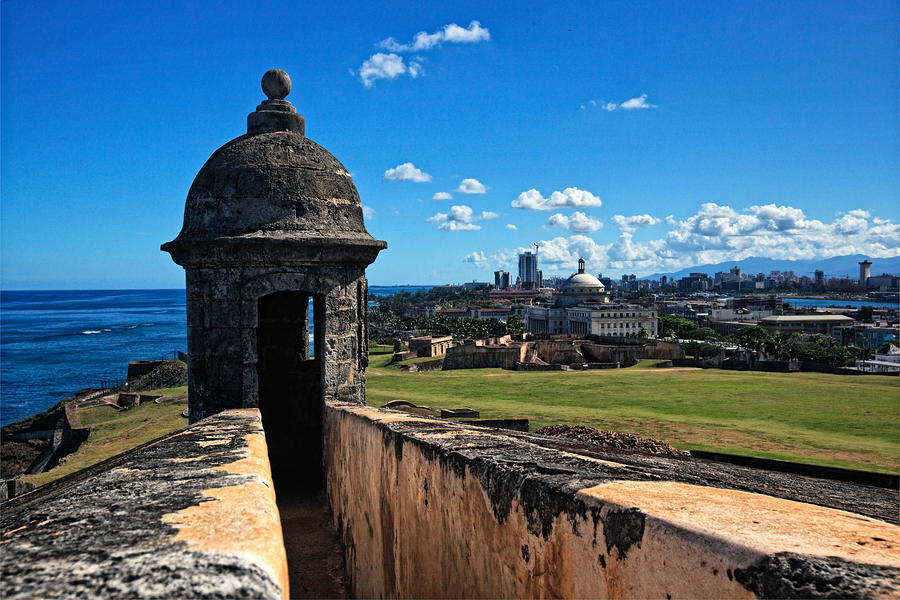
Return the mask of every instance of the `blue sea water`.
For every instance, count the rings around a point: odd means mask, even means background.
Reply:
[[[4,425],[40,412],[81,389],[124,382],[129,361],[173,357],[174,351],[187,351],[186,332],[185,289],[166,290],[0,291],[0,424]],[[370,286],[370,293],[377,296],[432,288],[427,286]]]
[[[900,308],[900,304],[896,302],[853,301],[845,300],[832,300],[812,298],[792,298],[784,298],[783,302],[793,306],[812,307],[822,308],[827,307],[842,307],[840,308],[850,307],[857,309],[865,306],[869,306],[875,308],[891,308],[896,309]]]
[[[430,285],[406,285],[382,286],[370,285],[368,289],[369,294],[377,296],[385,296],[405,292],[411,292],[413,293],[424,290],[429,290],[436,286]]]
[[[175,350],[186,351],[185,290],[85,290],[81,291],[0,291],[0,423],[6,424],[42,411],[79,389],[124,382],[128,361],[172,357]]]

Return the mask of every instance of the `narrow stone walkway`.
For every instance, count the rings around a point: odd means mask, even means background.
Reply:
[[[320,494],[312,495],[286,495],[279,494],[277,500],[288,563],[290,582],[290,598],[348,598],[342,543],[334,528],[323,498]]]

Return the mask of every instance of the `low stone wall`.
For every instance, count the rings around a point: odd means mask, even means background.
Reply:
[[[526,344],[516,344],[509,346],[479,346],[472,344],[465,344],[448,349],[443,364],[443,370],[478,368],[495,368],[516,369],[516,363],[524,361]]]
[[[558,364],[526,363],[524,362],[516,363],[516,370],[521,371],[559,371],[564,370],[564,365]]]
[[[164,360],[146,360],[142,361],[133,361],[129,362],[127,370],[126,381],[131,382],[142,376],[146,375],[166,362]]]
[[[577,336],[555,335],[551,338],[546,336],[533,341],[513,343],[509,346],[490,346],[479,339],[448,350],[444,365],[444,370],[487,367],[517,369],[517,363],[568,365],[594,363],[618,363],[623,366],[630,366],[642,359],[654,359],[667,360],[684,358],[684,353],[679,345],[657,340],[641,340],[625,338],[610,338],[619,342],[610,344],[602,343],[605,339],[597,336]]]
[[[444,358],[438,358],[433,360],[410,364],[411,365],[402,365],[401,369],[407,372],[415,373],[416,372],[424,372],[442,369]]]
[[[148,598],[288,598],[287,563],[260,416],[256,408],[221,412],[191,427],[17,497],[0,506],[0,569],[4,598]]]
[[[900,527],[873,517],[807,503],[827,501],[854,505],[896,521],[896,494],[891,491],[698,461],[611,453],[596,459],[542,446],[566,442],[513,432],[500,432],[356,405],[328,404],[325,413],[325,462],[327,497],[345,546],[347,574],[355,597],[576,597],[611,598],[896,597],[900,592]]]

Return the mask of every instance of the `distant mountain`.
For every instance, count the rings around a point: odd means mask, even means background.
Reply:
[[[823,270],[826,278],[848,276],[855,279],[859,276],[859,262],[867,259],[872,262],[871,271],[872,276],[887,273],[897,275],[900,271],[900,256],[889,258],[873,258],[862,255],[849,255],[824,259],[780,260],[768,258],[752,257],[736,261],[730,261],[691,267],[668,273],[654,273],[640,279],[658,279],[664,275],[674,279],[679,279],[695,272],[708,273],[711,277],[717,272],[727,272],[734,267],[740,267],[745,274],[768,273],[773,270],[784,271],[792,271],[798,276],[814,277],[814,271],[818,269]]]

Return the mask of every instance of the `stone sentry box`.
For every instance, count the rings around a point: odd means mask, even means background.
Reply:
[[[305,136],[305,120],[285,98],[292,88],[289,76],[282,70],[270,70],[263,76],[262,87],[267,97],[247,119],[247,134],[230,141],[212,155],[195,178],[186,201],[183,227],[176,239],[161,246],[186,272],[189,370],[189,413],[191,423],[226,409],[260,407],[276,486],[299,481],[318,486],[321,480],[322,407],[325,399],[365,403],[365,368],[367,364],[367,284],[364,270],[388,244],[373,238],[365,229],[358,192],[347,170],[332,154]],[[314,334],[313,353],[309,352],[309,332]]]

